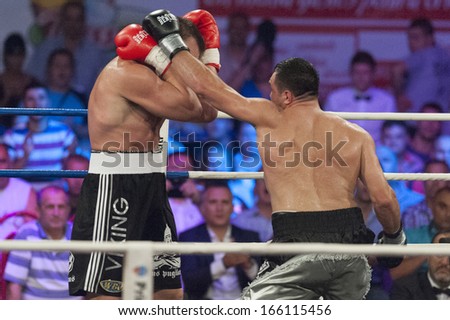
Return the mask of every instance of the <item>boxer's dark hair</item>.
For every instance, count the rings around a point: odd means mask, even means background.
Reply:
[[[319,82],[320,84],[319,74],[310,62],[301,58],[289,58],[280,62],[276,65],[274,70],[276,74],[275,84],[280,91],[287,90],[291,91],[295,97],[318,97],[319,91]]]
[[[185,40],[186,38],[193,37],[196,41],[198,45],[200,53],[200,57],[204,52],[206,48],[204,41],[202,36],[198,29],[193,22],[187,19],[178,16],[180,32],[180,36]]]

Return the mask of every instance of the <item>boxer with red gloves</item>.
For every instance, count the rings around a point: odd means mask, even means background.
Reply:
[[[172,18],[174,17],[168,10],[157,10],[147,15],[144,19],[142,25],[144,29],[152,35],[155,40],[158,40],[159,45],[170,59],[178,53],[186,48],[178,32],[178,20]],[[194,10],[186,14],[183,18],[192,21],[197,27],[204,40],[206,49],[200,59],[204,64],[212,67],[218,72],[220,69],[220,55],[219,51],[220,45],[220,36],[216,21],[212,15],[207,10]]]
[[[118,33],[114,39],[116,46],[116,52],[119,57],[126,60],[133,60],[153,66],[159,76],[163,75],[170,63],[169,59],[163,52],[154,39],[138,24],[132,24],[127,26]]]
[[[208,11],[199,9],[200,10],[194,10],[187,13],[182,17],[191,21],[196,25],[203,37],[205,44],[206,49],[200,60],[206,65],[209,65],[215,68],[219,72],[221,66],[220,63],[220,55],[219,51],[220,45],[220,36],[217,24],[214,18]]]
[[[138,25],[128,25],[115,38],[118,56],[108,63],[99,75],[90,95],[88,112],[90,145],[92,149],[88,174],[84,180],[73,228],[71,239],[95,242],[152,241],[169,242],[178,240],[173,215],[168,203],[164,165],[165,161],[162,150],[160,129],[166,119],[182,121],[207,122],[216,118],[217,111],[200,101],[197,95],[182,82],[178,74],[167,68],[170,61],[154,39]],[[124,285],[122,277],[124,260],[121,254],[92,252],[88,254],[73,252],[70,259],[69,290],[71,295],[80,295],[95,299],[120,299]],[[148,270],[154,279],[154,292],[141,287],[131,299],[182,299],[183,295],[180,276],[180,256],[163,253],[154,257],[154,270]],[[199,58],[204,50],[204,42],[197,28],[188,19],[179,22],[179,31],[184,37],[174,36],[175,41],[165,41],[166,46],[178,46],[177,50],[186,50],[185,41],[194,57]],[[156,68],[151,69],[149,63]]]

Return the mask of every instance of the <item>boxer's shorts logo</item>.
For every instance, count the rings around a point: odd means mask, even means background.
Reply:
[[[122,197],[117,199],[116,199],[113,204],[113,209],[116,214],[121,215],[126,214],[129,208],[129,205],[127,200]]]
[[[123,283],[119,281],[108,279],[110,280],[104,280],[100,282],[100,286],[106,291],[112,293],[118,293],[122,291],[123,287]]]

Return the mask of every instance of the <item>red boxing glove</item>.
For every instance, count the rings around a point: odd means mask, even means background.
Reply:
[[[154,39],[138,24],[130,24],[124,28],[115,36],[116,52],[119,57],[125,60],[133,60],[153,66],[159,76],[163,75],[170,63],[169,59],[163,52]]]
[[[200,10],[194,10],[185,14],[183,18],[185,18],[191,21],[196,25],[202,36],[205,42],[206,50],[202,56],[201,60],[204,64],[214,66],[218,72],[220,68],[220,54],[218,49],[220,48],[220,36],[216,21],[212,15],[208,11],[199,9]]]

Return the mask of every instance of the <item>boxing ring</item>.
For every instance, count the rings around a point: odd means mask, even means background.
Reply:
[[[410,244],[403,246],[390,245],[310,243],[202,243],[200,247],[197,243],[164,243],[139,241],[117,242],[59,241],[45,240],[41,241],[9,240],[0,241],[0,251],[22,250],[74,251],[85,253],[98,252],[112,252],[125,254],[125,263],[123,271],[123,288],[122,299],[131,300],[152,299],[153,285],[153,256],[161,253],[194,254],[210,254],[218,252],[231,253],[240,253],[244,252],[259,255],[296,254],[305,253],[344,254],[362,254],[380,256],[393,256],[450,255],[450,244]],[[433,121],[450,121],[450,114],[414,113],[347,113],[335,113],[348,120],[376,120]],[[167,178],[218,179],[263,179],[263,172],[221,172],[199,171],[188,171],[184,172],[167,172]],[[83,178],[88,171],[62,170],[34,170],[6,169],[0,171],[0,177],[14,177],[21,178],[34,177]],[[87,116],[87,110],[73,109],[38,109],[16,108],[0,108],[0,115],[39,115],[74,116]],[[450,180],[450,174],[436,173],[385,173],[386,180]],[[168,120],[161,130],[161,135],[166,142],[168,134]],[[218,118],[230,118],[227,114],[220,113]]]

